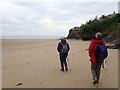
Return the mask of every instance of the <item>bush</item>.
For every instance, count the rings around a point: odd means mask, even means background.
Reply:
[[[104,35],[111,34],[112,33],[116,34],[117,32],[117,23],[120,22],[120,14],[118,14],[114,16],[106,16],[106,18],[100,19],[95,18],[94,20],[88,20],[90,21],[85,23],[87,24],[82,24],[80,27],[79,31],[79,35],[82,35],[83,37],[83,39],[87,39],[89,37],[93,37],[94,34],[98,32],[100,32]]]

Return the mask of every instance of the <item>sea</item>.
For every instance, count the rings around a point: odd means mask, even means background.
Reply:
[[[58,39],[64,36],[0,36],[0,39]]]

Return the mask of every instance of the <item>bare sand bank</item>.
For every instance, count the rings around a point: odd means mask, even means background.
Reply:
[[[105,68],[101,70],[101,77],[100,84],[96,86],[92,86],[92,80],[90,68],[90,63],[87,50],[86,49],[89,45],[90,41],[72,40],[67,40],[69,44],[71,49],[68,57],[69,63],[69,67],[72,71],[65,72],[61,72],[60,69],[59,56],[57,50],[56,50],[59,40],[51,39],[8,39],[4,39],[2,42],[2,88],[118,88],[118,51],[117,49],[113,49],[109,50],[109,52],[110,56],[106,59]],[[16,85],[20,83],[23,85]]]

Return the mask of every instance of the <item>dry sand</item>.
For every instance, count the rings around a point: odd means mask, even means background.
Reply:
[[[90,63],[88,55],[86,48],[88,48],[90,41],[72,40],[66,40],[69,42],[71,49],[68,57],[69,61],[69,67],[72,71],[65,72],[61,72],[60,69],[59,56],[57,50],[56,50],[59,40],[51,39],[35,39],[37,40],[31,39],[20,39],[13,39],[7,40],[9,39],[4,39],[2,43],[2,88],[118,88],[118,50],[116,49],[109,50],[109,52],[110,56],[106,59],[105,68],[101,70],[101,77],[99,85],[93,86],[90,68]]]

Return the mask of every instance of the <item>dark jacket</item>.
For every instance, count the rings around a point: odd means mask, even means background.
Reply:
[[[90,61],[93,62],[97,62],[96,58],[95,57],[95,51],[97,47],[97,44],[101,44],[106,45],[102,39],[94,39],[96,40],[92,40],[89,46],[88,50],[90,58]],[[103,62],[102,60],[101,62]]]
[[[68,53],[70,49],[69,44],[66,42],[66,40],[61,40],[61,42],[58,43],[58,47],[57,47],[57,50],[60,54],[63,47],[63,45],[65,45],[67,43],[67,47],[68,47]],[[61,43],[63,43],[61,44]],[[62,44],[64,44],[62,45]]]

